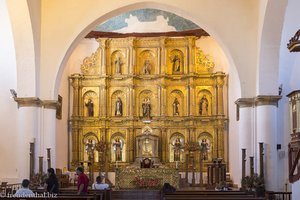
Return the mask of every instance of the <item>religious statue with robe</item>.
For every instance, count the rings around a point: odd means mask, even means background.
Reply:
[[[203,94],[203,96],[200,101],[199,110],[199,114],[202,115],[208,115],[208,101],[205,94],[204,96]]]
[[[122,143],[120,139],[118,138],[117,137],[113,143],[115,154],[115,160],[118,161],[122,161]]]
[[[142,105],[143,117],[148,117],[149,119],[151,110],[151,105],[150,98],[148,97],[144,99]]]
[[[151,64],[149,60],[145,60],[143,68],[143,74],[148,75],[151,73]]]
[[[89,139],[86,144],[85,146],[88,157],[88,161],[91,162],[93,162],[94,158],[94,154],[95,144],[94,145],[93,140]]]
[[[179,102],[177,98],[175,98],[173,104],[173,114],[174,116],[178,116],[179,114]]]
[[[174,161],[180,161],[180,153],[182,146],[181,142],[179,137],[177,138],[176,139],[174,145]]]
[[[116,74],[121,74],[121,70],[122,62],[121,57],[117,57],[114,63],[115,63]]]
[[[92,99],[88,99],[88,101],[89,102],[85,103],[85,105],[87,108],[87,116],[89,117],[93,117],[94,115],[94,105]]]
[[[120,97],[117,97],[115,104],[115,116],[122,116],[123,112],[122,111],[122,101]]]
[[[180,72],[180,59],[178,55],[174,55],[173,59],[172,60],[173,66],[172,69],[173,67],[173,72]]]
[[[200,150],[202,154],[202,158],[203,160],[207,160],[208,159],[208,155],[209,145],[207,142],[207,139],[203,138],[205,139],[202,139],[202,141],[200,145]]]

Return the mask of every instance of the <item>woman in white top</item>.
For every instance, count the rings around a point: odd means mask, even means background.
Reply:
[[[110,184],[102,183],[103,179],[101,176],[97,176],[96,179],[96,184],[95,182],[92,186],[92,189],[99,190],[109,189],[110,186],[108,185]]]

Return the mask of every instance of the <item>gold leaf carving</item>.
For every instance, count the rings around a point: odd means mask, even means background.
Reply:
[[[211,56],[207,54],[205,55],[202,50],[198,49],[196,49],[195,61],[196,67],[196,72],[199,73],[208,72],[212,72],[213,69],[215,65],[213,61],[212,56]]]
[[[83,63],[80,68],[82,73],[85,75],[95,75],[100,74],[100,48],[98,48],[90,57],[86,57],[83,61]]]

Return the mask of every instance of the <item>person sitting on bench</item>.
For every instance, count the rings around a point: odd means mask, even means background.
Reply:
[[[101,176],[97,176],[96,179],[96,184],[95,182],[92,186],[92,189],[99,190],[109,189],[110,187],[110,185],[106,183],[101,183],[103,182],[103,178]]]

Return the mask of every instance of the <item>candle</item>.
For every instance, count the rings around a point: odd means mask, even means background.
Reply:
[[[176,161],[176,169],[178,169],[178,161]]]

